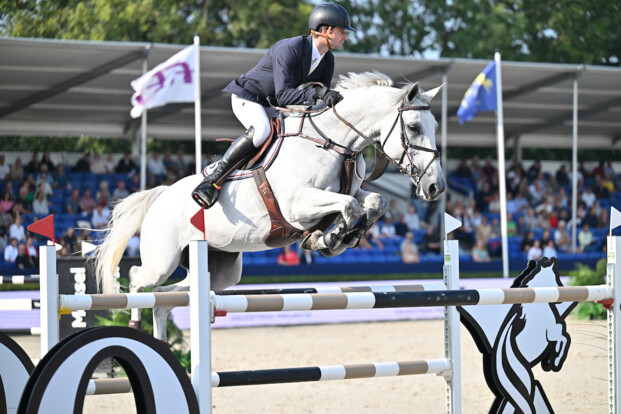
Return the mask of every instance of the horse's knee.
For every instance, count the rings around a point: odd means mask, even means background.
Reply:
[[[350,202],[346,205],[344,209],[342,214],[344,219],[349,229],[355,222],[355,221],[359,219],[362,213],[361,208],[359,202],[355,198],[351,198]]]

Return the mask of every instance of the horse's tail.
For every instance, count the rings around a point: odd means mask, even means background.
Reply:
[[[95,262],[95,268],[97,287],[102,289],[104,293],[118,293],[118,285],[114,278],[114,272],[121,259],[129,239],[138,232],[149,208],[162,192],[166,190],[168,186],[160,186],[153,189],[137,192],[127,197],[114,206],[109,224],[105,231],[104,242],[97,247],[92,258]]]

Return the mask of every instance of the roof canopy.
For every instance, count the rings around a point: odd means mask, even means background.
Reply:
[[[0,135],[57,136],[95,136],[113,138],[133,138],[141,122],[130,118],[131,81],[142,74],[143,59],[147,58],[150,69],[186,46],[161,44],[77,41],[15,38],[1,38],[0,46]],[[621,127],[621,68],[594,66],[503,62],[502,69],[504,96],[504,129],[508,139],[519,138],[520,145],[527,147],[571,148],[572,132],[573,80],[578,77],[578,99],[580,148],[609,148],[620,145]],[[448,120],[447,132],[448,146],[496,146],[494,112],[480,113],[470,122],[460,126],[455,114],[463,95],[474,79],[489,61],[458,59],[421,60],[406,58],[339,53],[336,57],[336,74],[376,70],[387,74],[397,81],[404,78],[419,82],[426,91],[438,86],[446,72]],[[228,96],[219,92],[230,80],[251,68],[266,50],[211,47],[201,47],[201,67],[203,138],[208,139],[238,136],[242,128],[232,113]],[[193,104],[176,104],[148,111],[148,136],[157,138],[190,140],[194,138]],[[434,115],[440,120],[441,97],[434,101]]]

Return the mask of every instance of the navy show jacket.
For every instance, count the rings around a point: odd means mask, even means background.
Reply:
[[[258,63],[251,70],[230,82],[223,90],[223,92],[233,93],[244,99],[259,103],[265,106],[269,105],[267,99],[273,104],[281,106],[292,105],[314,105],[316,100],[313,96],[315,92],[314,88],[303,90],[295,88],[307,82],[320,82],[329,88],[334,72],[334,57],[331,51],[326,52],[317,68],[309,75],[312,56],[312,36],[300,36],[292,38],[286,38],[274,44]]]

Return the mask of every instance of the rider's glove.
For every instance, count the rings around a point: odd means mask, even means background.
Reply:
[[[335,105],[343,99],[342,95],[338,92],[334,90],[329,89],[326,87],[317,87],[315,90],[314,98],[317,99],[323,100],[327,105],[331,107]]]

